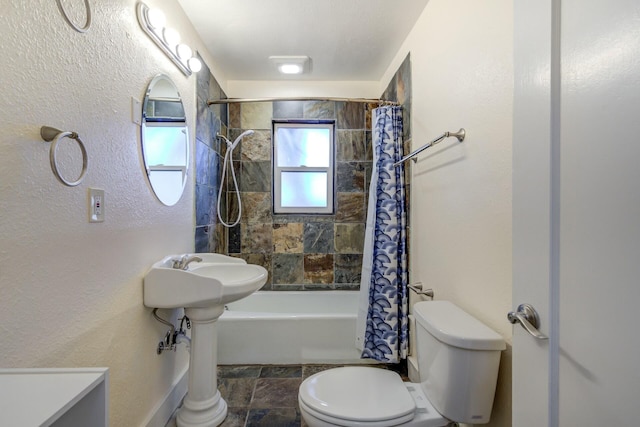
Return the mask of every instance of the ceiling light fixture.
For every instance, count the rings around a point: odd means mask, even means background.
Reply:
[[[289,75],[293,75],[307,73],[309,70],[309,64],[310,58],[307,56],[270,56],[269,59],[279,72],[283,74]]]
[[[185,44],[180,43],[181,38],[179,33],[174,29],[169,27],[165,27],[166,21],[165,13],[157,9],[151,9],[145,4],[140,1],[137,5],[137,13],[138,21],[142,29],[175,64],[185,75],[189,76],[194,72],[198,72],[202,67],[202,63],[197,57],[193,56],[193,52],[191,48]]]
[[[278,68],[281,73],[286,74],[298,74],[302,73],[303,69],[299,64],[281,64]]]

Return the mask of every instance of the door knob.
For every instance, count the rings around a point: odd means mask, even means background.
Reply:
[[[515,324],[519,322],[525,330],[537,339],[544,340],[548,339],[548,337],[541,333],[538,329],[540,322],[539,317],[535,309],[529,304],[520,304],[516,312],[512,311],[508,313],[507,317],[510,323]]]

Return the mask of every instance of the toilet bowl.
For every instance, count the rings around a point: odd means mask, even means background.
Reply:
[[[311,376],[302,382],[298,397],[301,414],[309,427],[386,427],[395,426],[418,427],[441,427],[453,422],[480,424],[489,422],[495,389],[501,350],[507,348],[502,337],[456,306],[446,301],[420,302],[414,306],[414,314],[417,320],[416,343],[420,383],[403,382],[397,373],[377,367],[345,367],[329,369]]]

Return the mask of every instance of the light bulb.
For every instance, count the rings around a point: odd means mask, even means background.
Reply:
[[[180,34],[175,29],[171,28],[164,28],[163,32],[163,36],[164,40],[170,49],[174,49],[179,42],[180,42],[181,38]]]
[[[187,62],[188,66],[191,71],[195,73],[200,71],[202,67],[202,63],[201,62],[198,58],[194,57],[191,57]]]
[[[179,44],[176,49],[178,55],[180,59],[184,61],[188,60],[192,56],[193,52],[191,48],[188,45],[184,44]]]
[[[150,27],[156,30],[160,30],[164,26],[166,22],[166,16],[161,10],[157,9],[148,9],[146,14],[148,23]]]
[[[279,66],[279,68],[280,72],[284,74],[300,74],[302,71],[302,66],[298,64],[283,64]]]

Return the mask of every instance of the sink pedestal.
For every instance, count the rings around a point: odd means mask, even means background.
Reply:
[[[184,400],[183,406],[177,411],[177,427],[214,427],[220,425],[224,420],[227,414],[227,404],[221,396],[217,388],[217,320],[224,311],[224,305],[205,308],[185,308],[185,315],[192,321],[190,359],[188,383],[188,392]]]

